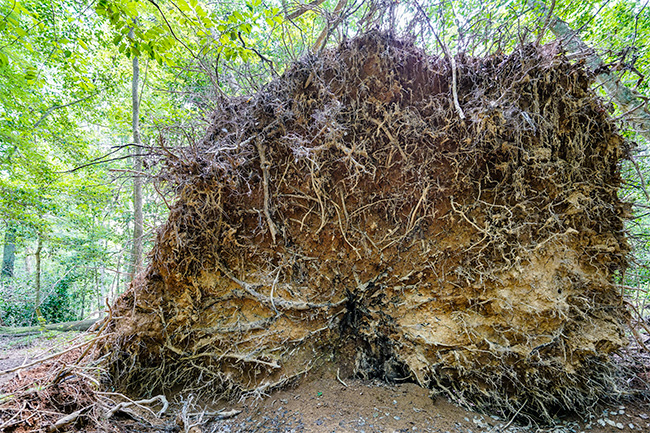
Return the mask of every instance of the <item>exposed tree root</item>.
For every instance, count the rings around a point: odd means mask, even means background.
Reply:
[[[582,66],[569,62],[557,46],[519,46],[512,54],[475,58],[464,55],[429,56],[411,44],[373,32],[299,61],[255,96],[225,102],[214,115],[212,126],[202,142],[158,152],[165,165],[159,177],[177,191],[167,224],[160,230],[148,270],[118,302],[106,332],[112,332],[104,347],[111,384],[145,396],[173,389],[220,398],[259,395],[297,379],[314,365],[314,358],[338,363],[340,381],[351,375],[388,380],[409,378],[470,407],[495,407],[506,414],[551,417],[558,410],[588,410],[601,399],[620,393],[610,356],[628,343],[623,332],[629,317],[616,282],[627,266],[628,247],[623,224],[630,207],[619,199],[620,163],[628,149],[589,83],[594,79]]]

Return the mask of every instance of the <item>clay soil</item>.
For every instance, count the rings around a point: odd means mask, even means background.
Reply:
[[[279,392],[251,397],[233,404],[205,406],[204,402],[194,402],[189,396],[170,398],[170,409],[161,419],[151,423],[121,415],[116,416],[97,425],[81,424],[63,431],[105,432],[182,432],[201,433],[288,432],[340,433],[353,432],[379,433],[408,432],[552,432],[559,433],[577,432],[650,431],[650,406],[647,401],[648,383],[650,376],[650,356],[631,349],[618,362],[626,367],[631,376],[626,380],[637,392],[636,397],[597,408],[586,420],[565,414],[557,414],[554,425],[542,427],[519,420],[504,419],[497,414],[478,413],[461,407],[462,403],[430,395],[429,391],[413,383],[389,384],[376,380],[340,379],[340,372],[324,368],[307,376],[304,380]],[[43,356],[65,344],[65,340],[80,339],[75,333],[68,333],[58,337],[0,338],[0,369],[5,370],[28,363],[36,356]],[[62,359],[56,359],[17,373],[0,376],[0,397],[41,381],[66,362],[71,362],[78,354],[69,354]],[[221,410],[229,411],[235,409],[241,411],[236,417],[220,420],[214,414]],[[46,426],[34,424],[31,430],[27,424],[17,429],[0,430],[18,432],[39,431]],[[0,428],[7,422],[7,411],[0,415]],[[1,404],[5,408],[11,401],[6,400]]]

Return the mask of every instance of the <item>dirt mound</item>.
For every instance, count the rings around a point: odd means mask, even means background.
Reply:
[[[162,176],[175,187],[177,199],[153,249],[149,268],[115,306],[106,351],[111,353],[110,380],[139,394],[173,388],[225,397],[269,391],[297,379],[320,362],[338,362],[341,376],[416,382],[466,404],[500,407],[550,418],[555,409],[581,410],[614,391],[609,355],[626,344],[622,323],[627,315],[614,279],[625,269],[628,250],[622,226],[629,209],[617,197],[624,146],[599,98],[590,90],[591,77],[580,65],[569,62],[555,46],[518,48],[511,54],[484,58],[456,57],[458,110],[454,103],[452,73],[448,59],[429,56],[413,45],[379,34],[371,34],[344,42],[339,48],[303,58],[257,95],[230,101],[214,114],[213,125],[202,142],[169,152]]]

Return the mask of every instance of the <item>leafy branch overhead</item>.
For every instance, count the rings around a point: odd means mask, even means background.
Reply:
[[[283,23],[278,7],[267,8],[262,6],[261,0],[252,0],[246,3],[244,9],[231,11],[219,10],[207,11],[197,0],[166,2],[164,6],[152,0],[146,2],[110,0],[100,0],[96,6],[97,13],[108,18],[116,33],[112,40],[122,54],[139,56],[145,54],[156,61],[172,66],[179,53],[173,50],[178,48],[198,60],[198,53],[208,50],[222,55],[225,60],[239,59],[244,62],[250,61],[255,55],[255,50],[249,47],[255,44],[260,33]]]

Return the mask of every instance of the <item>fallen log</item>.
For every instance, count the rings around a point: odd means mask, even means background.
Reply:
[[[16,327],[0,326],[0,337],[4,337],[9,336],[14,337],[18,337],[38,334],[43,332],[50,331],[66,332],[71,331],[86,331],[99,320],[97,319],[87,319],[87,320],[68,322],[59,323],[44,325],[24,327]]]

